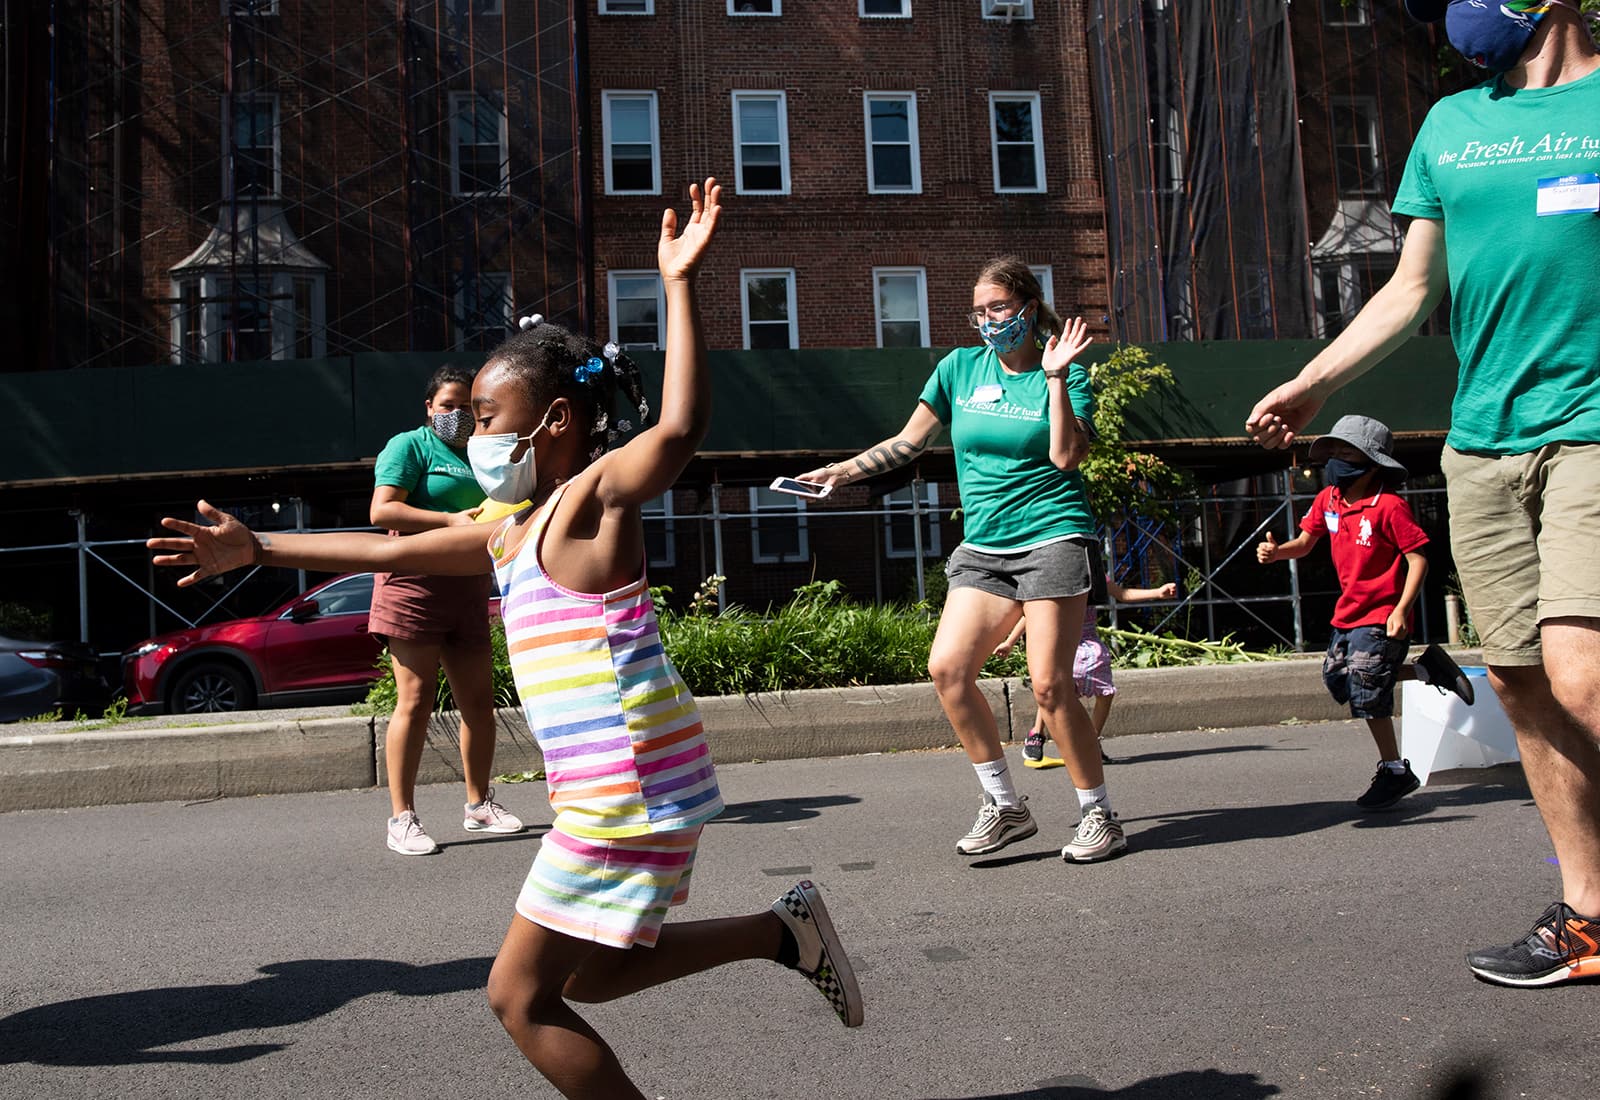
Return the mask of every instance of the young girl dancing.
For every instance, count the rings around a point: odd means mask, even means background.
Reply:
[[[611,426],[610,405],[619,383],[642,419],[649,414],[637,370],[624,354],[535,319],[492,353],[471,388],[477,428],[467,447],[473,471],[490,499],[532,505],[498,524],[437,528],[401,540],[366,534],[259,535],[202,500],[197,507],[211,527],[167,518],[162,525],[184,537],[150,539],[157,565],[196,565],[182,586],[252,562],[320,570],[378,569],[444,575],[498,574],[511,664],[529,724],[543,753],[555,820],[533,863],[488,981],[490,1005],[526,1057],[565,1097],[607,1099],[641,1097],[609,1046],[567,1003],[605,1001],[739,959],[771,959],[798,970],[822,992],[847,1027],[862,1023],[862,1001],[852,970],[816,886],[803,880],[761,914],[662,925],[666,910],[685,901],[701,829],[723,806],[695,702],[663,651],[646,579],[641,504],[671,489],[708,429],[711,400],[693,279],[720,215],[720,186],[690,186],[693,213],[681,234],[671,208],[663,216],[657,256],[669,313],[660,421],[610,453],[604,443],[633,428],[625,419]]]

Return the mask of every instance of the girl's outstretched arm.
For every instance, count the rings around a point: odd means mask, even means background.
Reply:
[[[667,344],[659,422],[598,463],[596,493],[608,507],[639,505],[670,489],[695,453],[709,428],[711,407],[710,387],[695,289],[695,274],[715,231],[720,212],[721,188],[712,177],[702,185],[689,185],[693,211],[680,234],[676,212],[669,207],[663,214],[657,258],[667,304]]]
[[[169,552],[153,557],[154,564],[166,566],[195,566],[194,571],[178,581],[180,587],[244,566],[256,564],[334,572],[366,570],[393,571],[440,575],[479,575],[492,570],[486,546],[496,524],[441,528],[404,538],[357,532],[316,534],[258,533],[201,499],[196,510],[213,524],[206,526],[167,516],[161,525],[183,536],[147,539],[147,548]]]

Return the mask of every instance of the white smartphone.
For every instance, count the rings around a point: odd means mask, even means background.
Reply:
[[[792,478],[778,477],[771,483],[770,490],[799,496],[809,499],[821,499],[827,497],[832,491],[832,485],[804,481]]]

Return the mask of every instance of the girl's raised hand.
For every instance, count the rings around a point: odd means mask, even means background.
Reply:
[[[253,563],[259,551],[259,544],[251,530],[232,516],[202,500],[197,503],[197,511],[214,525],[204,526],[171,517],[162,518],[161,525],[186,537],[178,538],[154,538],[147,540],[147,548],[173,552],[154,556],[153,564],[167,566],[198,566],[193,572],[177,581],[180,587],[193,585],[199,581]]]
[[[690,184],[692,213],[679,234],[677,213],[670,207],[664,211],[658,250],[658,266],[664,280],[685,279],[695,272],[713,235],[720,212],[721,186],[709,176],[702,185]]]
[[[1064,331],[1051,337],[1045,347],[1042,359],[1043,369],[1051,371],[1065,369],[1092,343],[1087,325],[1079,316],[1065,323]]]

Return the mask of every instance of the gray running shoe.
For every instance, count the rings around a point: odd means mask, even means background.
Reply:
[[[1026,806],[1026,797],[1015,807],[1001,807],[990,801],[984,802],[971,829],[956,844],[957,851],[966,855],[979,855],[995,851],[1009,844],[1036,835],[1037,825]]]
[[[1085,810],[1073,838],[1061,851],[1062,859],[1071,862],[1093,862],[1111,858],[1126,851],[1127,845],[1122,825],[1115,816],[1096,803]]]

